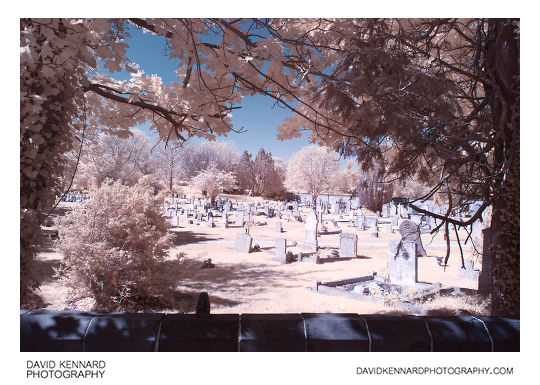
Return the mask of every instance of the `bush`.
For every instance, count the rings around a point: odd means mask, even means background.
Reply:
[[[58,246],[64,257],[65,281],[78,295],[91,296],[95,301],[95,311],[133,311],[151,309],[162,306],[163,294],[176,286],[176,280],[165,263],[168,248],[172,245],[171,238],[167,231],[168,224],[162,214],[147,177],[143,177],[139,182],[132,187],[109,181],[90,191],[90,198],[63,218],[59,225],[59,235]]]

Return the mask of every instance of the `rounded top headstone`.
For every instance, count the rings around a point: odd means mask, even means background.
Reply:
[[[414,241],[418,238],[419,234],[418,225],[412,221],[410,220],[405,220],[400,224],[399,228],[399,232],[401,235],[404,241]]]
[[[310,211],[307,215],[306,222],[306,227],[316,229],[316,228],[318,221],[317,216],[314,211]]]

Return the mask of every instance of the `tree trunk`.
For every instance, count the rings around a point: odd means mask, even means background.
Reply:
[[[511,20],[506,19],[489,20],[488,41],[486,47],[486,67],[491,83],[485,87],[492,114],[493,129],[497,134],[497,141],[494,148],[493,158],[496,166],[502,170],[492,183],[495,188],[491,228],[493,241],[490,254],[492,258],[492,315],[519,316],[520,310],[520,203],[520,151],[519,147],[520,135],[519,110],[519,39]]]
[[[520,312],[520,215],[519,152],[519,140],[502,193],[497,198],[493,206],[492,226],[493,242],[491,252],[492,258],[492,315],[519,316]]]

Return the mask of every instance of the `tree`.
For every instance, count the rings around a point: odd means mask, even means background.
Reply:
[[[258,153],[253,163],[254,173],[255,178],[254,191],[254,195],[261,195],[266,198],[272,198],[284,191],[283,180],[278,172],[276,171],[274,161],[271,153],[266,153],[262,147]]]
[[[255,186],[255,176],[254,163],[252,159],[251,160],[252,155],[245,149],[241,157],[237,167],[236,171],[238,182],[239,189],[241,193],[245,193],[245,191],[249,190],[253,193]]]
[[[311,194],[312,203],[315,204],[320,193],[324,192],[331,188],[331,177],[339,168],[339,162],[336,155],[330,149],[313,145],[308,145],[293,155],[289,161],[287,171],[285,184],[288,189]]]
[[[374,165],[371,169],[361,172],[358,180],[357,191],[360,205],[364,206],[368,209],[374,212],[382,210],[382,205],[390,201],[393,194],[393,184],[385,183],[384,178],[384,173],[378,165]]]
[[[206,141],[196,145],[186,146],[182,148],[182,159],[181,166],[185,175],[190,178],[194,176],[201,171],[207,169],[210,165],[214,165],[217,169],[229,172],[233,171],[238,163],[239,159],[239,155],[233,142]]]
[[[357,191],[359,174],[356,170],[353,169],[353,160],[348,160],[345,167],[345,171],[335,173],[332,177],[333,192],[337,193],[348,194],[352,195]]]
[[[192,187],[201,191],[205,195],[211,197],[211,202],[213,205],[218,194],[228,190],[231,190],[235,188],[237,184],[236,178],[232,172],[226,172],[217,168],[214,164],[210,164],[208,168],[199,172],[198,174],[191,179],[190,183]]]
[[[165,261],[167,251],[172,244],[166,220],[162,215],[160,205],[148,181],[148,177],[144,177],[132,187],[124,185],[118,180],[114,182],[107,180],[98,187],[92,187],[90,191],[91,199],[76,207],[64,217],[59,225],[59,249],[63,256],[67,282],[78,295],[89,296],[95,300],[95,311],[135,311],[152,309],[163,306],[161,301],[164,291],[173,289],[177,278],[170,273]]]
[[[159,147],[155,156],[155,162],[156,172],[161,179],[165,181],[170,191],[173,191],[174,181],[182,175],[181,164],[183,158],[182,147],[176,146],[171,144],[167,145],[165,144]]]
[[[99,135],[98,140],[93,144],[89,145],[88,150],[85,152],[80,169],[92,183],[98,186],[102,184],[104,180],[109,179],[115,181],[119,180],[122,184],[133,185],[144,175],[153,174],[156,170],[155,165],[150,153],[150,147],[149,138],[139,130],[133,130],[133,134],[126,138],[103,133]]]

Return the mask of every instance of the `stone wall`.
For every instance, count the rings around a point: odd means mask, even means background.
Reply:
[[[20,348],[22,352],[129,351],[179,351],[198,352],[225,351],[342,351],[506,351],[520,351],[520,319],[496,317],[475,317],[471,316],[445,317],[394,315],[370,315],[314,313],[254,314],[173,314],[151,313],[104,313],[32,310],[21,310],[20,327]]]

